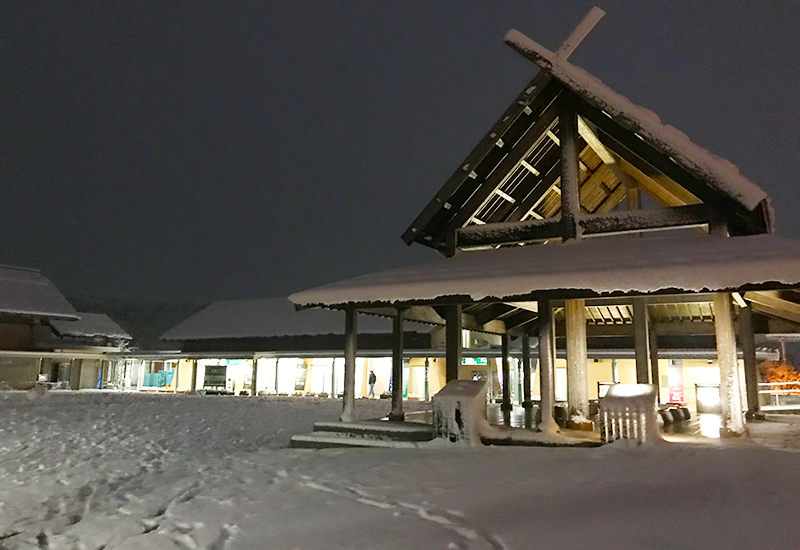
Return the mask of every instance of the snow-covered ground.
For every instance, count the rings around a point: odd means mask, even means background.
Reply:
[[[336,549],[340,548],[545,549],[798,548],[795,520],[800,514],[798,454],[775,448],[800,444],[800,422],[760,424],[755,440],[726,444],[666,443],[654,449],[629,449],[615,445],[593,449],[484,447],[480,448],[299,450],[286,448],[291,434],[309,432],[314,421],[336,419],[340,401],[302,399],[168,396],[55,392],[40,400],[29,400],[23,393],[0,393],[0,549],[44,548],[55,549]],[[358,402],[361,417],[376,417],[388,411],[388,401]]]

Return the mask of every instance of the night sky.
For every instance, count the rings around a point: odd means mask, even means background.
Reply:
[[[143,2],[106,0],[91,2],[4,2],[0,10],[0,176],[2,188],[0,263],[38,267],[66,294],[129,297],[178,302],[279,295],[350,276],[434,258],[437,254],[419,245],[407,248],[399,236],[536,71],[534,66],[501,42],[512,26],[554,50],[594,3],[581,1],[473,2],[460,1],[332,2],[281,1]],[[628,2],[606,0],[598,4],[608,13],[570,60],[687,133],[695,142],[730,160],[773,197],[780,234],[799,236],[800,173],[800,1]]]

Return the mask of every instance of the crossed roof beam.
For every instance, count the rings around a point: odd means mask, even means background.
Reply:
[[[457,249],[484,248],[556,240],[560,238],[560,227],[554,218],[560,212],[560,188],[558,104],[559,96],[575,94],[553,78],[547,70],[541,70],[402,236],[407,243],[419,242],[444,252],[448,250],[448,238],[458,242]],[[735,235],[763,232],[763,223],[741,206],[731,201],[679,166],[669,157],[642,141],[637,142],[636,134],[620,126],[605,113],[576,96],[579,111],[580,195],[584,217],[581,228],[586,236],[680,228],[707,228],[714,218],[725,217]],[[548,54],[565,59],[603,16],[602,10],[594,9],[559,50]],[[608,216],[627,197],[642,190],[667,212],[641,211],[637,214],[618,212]],[[510,45],[528,57],[531,53],[507,39]]]

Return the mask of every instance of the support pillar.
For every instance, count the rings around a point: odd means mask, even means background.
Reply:
[[[589,415],[588,394],[588,377],[585,310],[585,299],[574,299],[565,301],[567,370],[569,415],[582,417],[588,419]]]
[[[257,396],[257,381],[258,363],[258,359],[254,356],[252,365],[251,388],[251,396]]]
[[[657,386],[656,398],[658,403],[660,403],[660,382],[658,360],[658,346],[657,335],[653,321],[648,316],[648,333],[649,355],[651,371],[651,376],[652,384]]]
[[[446,382],[459,379],[459,371],[462,361],[462,308],[460,304],[447,306],[446,313]]]
[[[715,335],[716,333],[717,356],[720,373],[720,387],[721,423],[720,436],[725,437],[738,437],[746,434],[743,420],[738,363],[731,297],[729,293],[716,293],[714,297]]]
[[[521,400],[522,405],[526,411],[532,409],[531,390],[531,368],[530,345],[530,335],[526,329],[522,336],[522,358],[523,380],[523,388]]]
[[[402,401],[403,397],[403,356],[404,344],[403,340],[404,334],[403,330],[404,310],[398,307],[396,316],[393,319],[393,344],[392,367],[392,409],[388,415],[389,421],[404,421],[404,416]]]
[[[633,299],[633,319],[634,329],[635,351],[636,375],[637,383],[644,384],[650,383],[649,376],[649,349],[648,326],[648,315],[647,306],[644,298],[637,297]]]
[[[279,358],[275,358],[275,375],[274,384],[276,396],[279,392],[278,388],[279,380]]]
[[[355,409],[355,376],[357,345],[357,314],[354,308],[346,308],[345,331],[345,345],[344,386],[343,411],[340,417],[340,421],[345,422],[353,422],[357,419]]]
[[[426,357],[424,367],[424,397],[425,401],[430,401],[429,384],[429,359],[430,358]]]
[[[756,353],[754,333],[752,318],[752,309],[749,307],[739,308],[738,322],[739,320],[739,337],[743,355],[746,395],[747,399],[747,408],[746,419],[764,419],[764,415],[760,412],[760,407],[758,389],[758,369],[756,359]]]
[[[501,409],[504,413],[504,419],[506,424],[510,424],[510,418],[509,414],[513,407],[511,401],[511,379],[509,353],[509,337],[507,333],[501,334],[501,348],[502,374],[503,378],[502,383],[502,400]]]
[[[539,353],[540,375],[540,401],[541,419],[538,425],[538,429],[543,432],[552,433],[558,432],[558,426],[553,418],[554,406],[554,366],[553,325],[550,304],[548,300],[539,300],[538,309],[540,322],[539,327]]]
[[[331,387],[330,398],[332,399],[336,397],[336,376],[335,372],[336,362],[336,358],[334,357],[331,362]]]

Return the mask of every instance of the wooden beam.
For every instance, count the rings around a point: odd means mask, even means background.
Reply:
[[[458,230],[458,238],[459,246],[464,247],[487,245],[510,244],[525,242],[532,242],[554,238],[563,238],[565,234],[564,226],[561,219],[546,218],[541,220],[537,219],[521,222],[510,222],[466,227]]]
[[[623,171],[618,162],[616,157],[612,154],[600,140],[595,131],[583,117],[578,117],[578,126],[579,134],[587,144],[598,156],[605,165],[608,166],[618,180],[628,189],[632,189],[636,188],[636,182],[633,178]]]
[[[716,191],[698,177],[646,142],[637,138],[635,133],[608,117],[600,110],[584,101],[577,101],[577,107],[580,115],[593,123],[596,127],[630,153],[638,157],[649,165],[678,183],[702,201],[722,214],[730,221],[735,220],[739,223],[735,224],[738,233],[746,234],[765,232],[764,221],[758,218],[760,211],[750,212],[742,205]]]
[[[589,215],[584,216],[580,221],[580,225],[583,230],[584,235],[603,235],[653,231],[696,227],[709,224],[710,218],[707,207],[701,204],[651,210],[639,210]]]
[[[575,101],[570,95],[561,95],[558,101],[559,131],[561,142],[561,217],[563,236],[565,240],[582,238],[582,231],[578,224],[581,215],[580,198],[578,143],[578,115],[575,109]]]
[[[542,91],[552,79],[548,72],[540,71],[525,87],[487,133],[475,148],[459,166],[432,200],[426,206],[402,236],[403,240],[409,245],[420,238],[424,230],[434,217],[462,184],[468,179],[470,174],[495,146],[498,138],[502,138],[509,128],[531,112],[530,104],[534,102]]]
[[[687,206],[640,211],[632,211],[585,215],[576,221],[583,235],[590,236],[693,227],[709,224],[709,214],[705,205],[687,205]],[[551,218],[530,220],[522,222],[509,222],[466,227],[458,230],[458,244],[463,247],[508,244],[532,242],[555,238],[568,238],[563,213],[561,220]]]
[[[604,16],[605,12],[601,9],[597,7],[593,7],[587,14],[581,22],[573,31],[570,35],[562,44],[555,54],[563,59],[567,59],[570,56],[596,25]]]
[[[514,311],[514,306],[500,303],[490,305],[484,309],[475,313],[474,316],[475,321],[479,324],[484,324],[497,319]]]
[[[505,145],[511,149],[491,173],[453,217],[448,224],[448,230],[454,230],[463,226],[475,213],[479,211],[484,203],[502,184],[518,165],[520,161],[526,157],[531,149],[542,137],[545,131],[550,125],[558,114],[558,103],[554,100],[516,143]]]
[[[796,323],[800,323],[800,304],[786,300],[780,298],[776,292],[772,291],[754,291],[745,293],[744,299],[754,303],[758,311]]]

